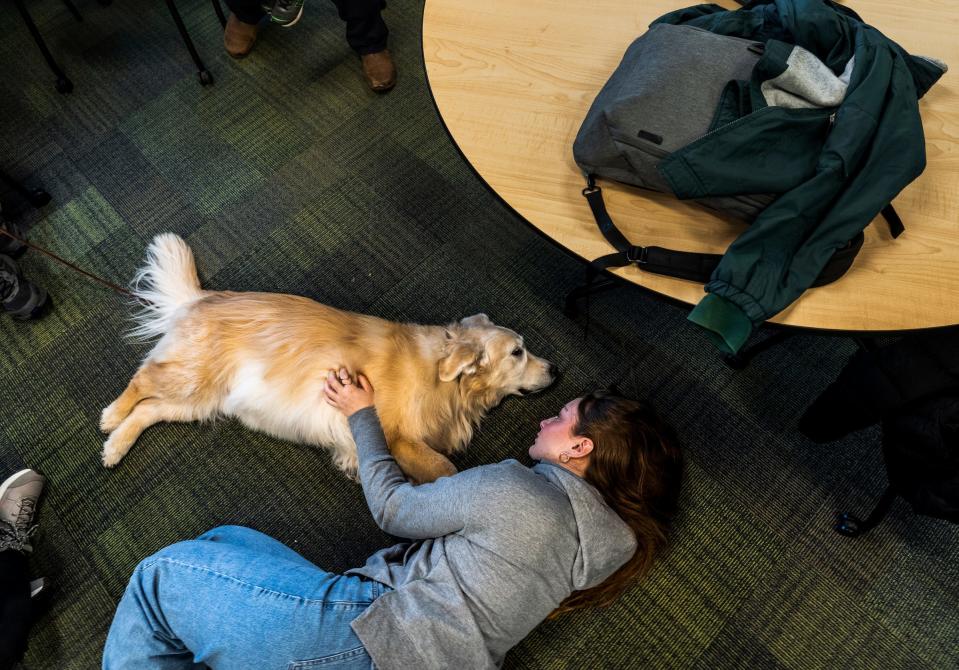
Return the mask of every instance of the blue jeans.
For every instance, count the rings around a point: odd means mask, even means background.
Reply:
[[[337,575],[324,571],[278,541],[251,529],[235,526],[217,527],[194,540],[168,546],[138,565],[119,604],[104,648],[103,670],[173,670],[203,668],[232,670],[313,669],[373,669],[372,661],[349,624],[389,587],[361,577]]]

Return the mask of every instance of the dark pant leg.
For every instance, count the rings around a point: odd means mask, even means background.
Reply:
[[[0,552],[0,668],[9,668],[21,658],[26,649],[28,634],[32,619],[28,570],[26,557],[18,551],[9,550]]]
[[[346,38],[350,47],[361,55],[382,51],[387,45],[388,29],[381,15],[381,11],[385,6],[385,0],[332,0],[337,7],[340,18],[346,22]]]
[[[262,6],[261,0],[225,0],[226,4],[231,12],[242,22],[250,24],[257,24],[265,15]]]

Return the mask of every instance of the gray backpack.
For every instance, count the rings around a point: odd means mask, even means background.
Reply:
[[[662,159],[709,133],[724,89],[731,80],[748,80],[766,45],[761,42],[717,34],[687,25],[656,24],[631,44],[618,67],[595,99],[577,135],[573,148],[574,158],[588,180],[584,192],[600,230],[618,252],[596,259],[590,266],[591,272],[634,263],[644,270],[705,283],[723,256],[634,245],[617,229],[607,213],[596,177],[606,178],[653,191],[673,194],[668,183],[657,169]],[[765,193],[699,198],[695,202],[716,212],[750,222],[776,197]],[[839,278],[850,267],[864,240],[861,232],[848,244],[836,252],[813,285],[820,286]],[[894,229],[902,226],[891,205],[882,211]]]

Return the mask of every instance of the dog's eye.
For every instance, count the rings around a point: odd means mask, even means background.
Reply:
[[[519,347],[516,347],[511,353],[511,355],[515,357],[519,357],[523,355],[523,348]]]

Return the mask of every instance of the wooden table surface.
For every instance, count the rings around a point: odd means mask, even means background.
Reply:
[[[587,4],[558,0],[426,0],[423,25],[424,60],[433,96],[450,135],[478,174],[522,217],[571,252],[589,260],[613,251],[597,228],[582,194],[583,179],[572,157],[572,142],[591,102],[619,62],[627,46],[658,16],[688,4],[679,0],[593,0]],[[895,241],[880,217],[865,230],[865,244],[850,271],[836,283],[811,290],[770,321],[809,328],[860,331],[905,330],[959,324],[959,55],[959,1],[919,0],[905,4],[897,0],[858,0],[847,4],[911,53],[937,57],[953,67],[919,102],[926,135],[927,168],[894,202],[907,231]],[[603,181],[609,213],[632,243],[695,251],[722,252],[744,227],[718,219],[697,206]],[[652,274],[630,267],[614,271],[622,278],[692,305],[704,296],[702,285]],[[723,0],[719,4],[734,9],[735,3]]]

